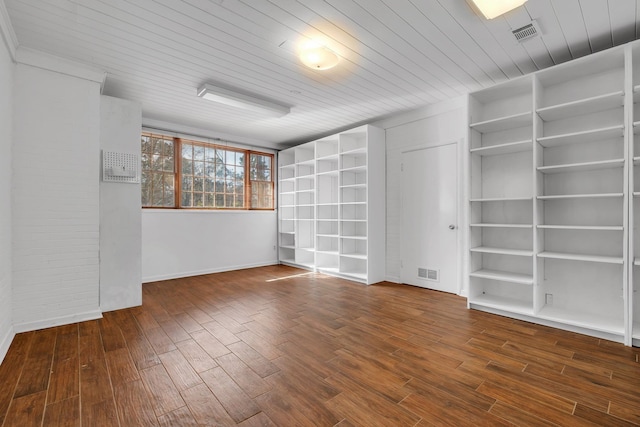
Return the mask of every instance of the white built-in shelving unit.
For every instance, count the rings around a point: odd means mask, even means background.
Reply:
[[[334,275],[369,284],[384,280],[385,250],[385,195],[384,133],[381,129],[367,125],[281,151],[279,155],[279,258],[282,263]]]
[[[470,307],[632,344],[633,339],[640,340],[640,299],[637,294],[639,275],[636,225],[640,220],[640,141],[634,142],[640,130],[640,68],[640,45],[632,43],[540,71],[469,95],[469,228],[468,303]]]

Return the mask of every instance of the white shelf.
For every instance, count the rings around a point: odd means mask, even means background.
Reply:
[[[617,91],[609,93],[560,104],[537,109],[537,114],[545,121],[551,121],[588,114],[601,111],[604,111],[622,106],[624,102],[624,91]]]
[[[640,266],[640,259],[636,258],[635,260],[634,258],[633,265],[636,266]]]
[[[316,160],[317,161],[330,160],[338,160],[339,156],[338,152],[331,154],[317,157]]]
[[[523,140],[525,141],[520,141],[508,143],[489,146],[479,147],[470,149],[470,152],[482,156],[492,156],[515,153],[518,152],[532,151],[532,140]]]
[[[473,198],[468,201],[472,202],[501,202],[522,201],[532,201],[533,197],[507,197],[503,198]]]
[[[511,312],[529,315],[533,315],[533,310],[532,303],[530,302],[520,300],[501,296],[487,294],[483,294],[472,297],[468,301],[473,305],[475,305],[495,309]]]
[[[623,226],[591,226],[569,225],[538,225],[537,227],[541,229],[556,229],[577,230],[581,230],[602,231],[623,231]]]
[[[296,247],[291,245],[280,245],[279,247],[282,249],[296,249]]]
[[[278,199],[288,206],[283,213],[294,218],[281,224],[283,228],[292,231],[289,235],[281,234],[282,243],[292,247],[282,250],[281,259],[291,264],[371,284],[384,280],[384,245],[376,244],[384,240],[385,208],[385,189],[384,174],[370,173],[384,169],[384,130],[373,126],[366,125],[281,151],[279,157],[284,163],[294,163],[282,170],[285,176],[296,174],[294,186],[289,182],[279,188],[294,194]],[[343,233],[360,235],[344,237]],[[376,245],[368,244],[370,238]],[[293,249],[295,256],[290,256]]]
[[[363,166],[356,166],[348,168],[343,168],[339,169],[339,172],[352,172],[357,171],[355,172],[361,171],[365,171],[367,170],[367,166],[365,165],[361,165]]]
[[[340,256],[349,258],[366,260],[367,259],[367,255],[366,254],[354,253],[340,253]]]
[[[367,240],[367,237],[365,236],[355,236],[343,235],[338,236],[342,239],[359,240]]]
[[[352,149],[345,151],[340,152],[339,154],[341,155],[358,154],[362,153],[366,153],[366,147],[361,147],[353,149]]]
[[[470,224],[470,227],[485,227],[506,228],[520,228],[525,229],[534,227],[531,225],[533,224],[510,224],[478,223],[473,223],[475,224]]]
[[[517,128],[521,127],[530,126],[532,122],[532,112],[530,111],[525,112],[493,119],[470,124],[470,127],[475,130],[482,133],[493,132]]]
[[[519,256],[533,256],[533,250],[528,250],[508,249],[504,248],[488,247],[480,246],[476,247],[470,249],[471,252],[483,253],[494,254],[510,255]]]
[[[469,274],[471,278],[472,277],[494,280],[519,284],[528,285],[533,285],[533,276],[524,274],[515,273],[484,269],[480,269]]]
[[[575,261],[594,262],[598,263],[619,264],[623,264],[623,258],[621,257],[602,256],[594,255],[577,254],[567,253],[562,253],[545,251],[537,254],[538,257],[551,259],[568,260]]]
[[[316,173],[316,176],[336,176],[338,175],[340,171],[337,169],[334,170],[319,172]]]
[[[592,142],[600,140],[605,140],[617,137],[622,137],[624,134],[624,125],[616,125],[618,126],[613,126],[563,134],[554,135],[537,138],[538,143],[542,146],[547,148],[562,145],[567,145],[571,144]]]
[[[579,327],[609,333],[619,335],[624,334],[624,323],[622,310],[620,310],[620,318],[616,318],[599,314],[571,311],[565,308],[559,308],[546,305],[538,312],[538,317],[544,319],[563,323]]]
[[[632,334],[632,338],[635,339],[640,339],[640,322],[634,322],[633,327]]]
[[[633,192],[633,197],[640,197],[640,192]]]
[[[625,195],[622,193],[597,193],[593,194],[579,194],[557,195],[537,196],[537,199],[542,200],[551,200],[574,199],[602,198],[621,198]]]
[[[339,255],[339,252],[337,251],[319,250],[314,251],[318,254],[322,254],[335,255]]]
[[[619,168],[624,167],[624,158],[620,159],[616,159],[597,161],[567,164],[537,167],[537,170],[542,173],[560,173],[584,171],[604,169]]]

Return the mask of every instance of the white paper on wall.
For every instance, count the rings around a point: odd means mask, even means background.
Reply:
[[[136,183],[140,183],[140,174],[139,176],[140,162],[138,154],[123,153],[107,151],[103,151],[103,166],[102,173],[104,182]]]

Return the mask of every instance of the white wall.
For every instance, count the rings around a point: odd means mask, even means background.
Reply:
[[[277,264],[277,215],[276,211],[231,211],[227,212],[159,210],[145,209],[142,213],[142,280],[145,282],[267,265]]]
[[[14,335],[12,323],[12,259],[11,200],[12,167],[11,167],[13,104],[13,75],[14,65],[8,49],[0,35],[0,95],[0,144],[0,287],[0,362],[2,361]]]
[[[100,180],[100,307],[103,312],[141,305],[142,301],[141,270],[141,184],[105,182]],[[102,95],[100,105],[100,150],[132,154],[136,154],[140,158],[141,105],[133,102]]]
[[[16,332],[100,317],[99,302],[99,195],[100,73],[88,71],[89,79],[69,74],[78,70],[85,74],[75,63],[20,48],[16,56],[14,95],[13,194],[12,211],[13,221],[13,321]]]
[[[459,253],[463,255],[462,238],[463,215],[465,207],[463,189],[464,176],[463,178],[464,147],[466,143],[466,111],[464,97],[432,106],[420,112],[414,112],[407,115],[394,118],[390,121],[380,123],[386,130],[387,210],[386,214],[387,218],[386,230],[387,234],[386,276],[389,281],[400,282],[401,243],[401,217],[402,182],[401,169],[402,152],[411,149],[435,146],[458,141],[459,175],[459,221],[458,238]],[[458,275],[462,278],[462,271],[459,267]]]

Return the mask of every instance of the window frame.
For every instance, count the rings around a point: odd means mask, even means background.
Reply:
[[[142,131],[141,136],[169,139],[173,140],[174,170],[174,206],[164,206],[142,205],[142,209],[162,209],[216,211],[275,211],[275,183],[274,170],[275,154],[273,153],[259,151],[213,143],[166,135],[147,131]],[[244,167],[243,192],[243,207],[218,207],[194,206],[182,207],[182,148],[183,142],[187,144],[213,148],[221,150],[239,152],[245,155]],[[259,155],[271,158],[270,180],[271,190],[271,208],[266,208],[262,207],[258,208],[251,207],[252,181],[250,175],[250,163],[251,155]],[[255,181],[262,183],[269,181]]]

